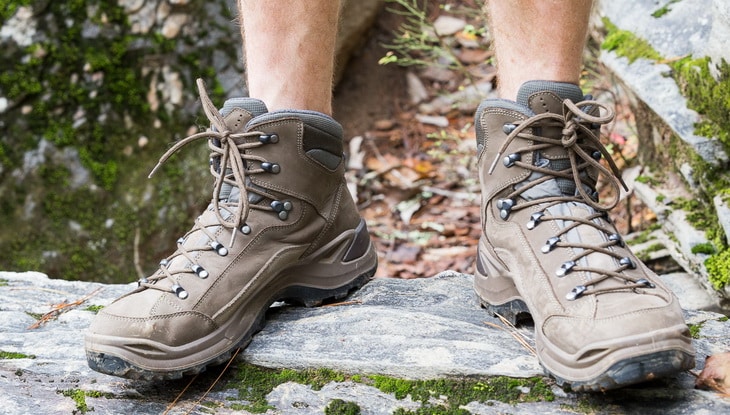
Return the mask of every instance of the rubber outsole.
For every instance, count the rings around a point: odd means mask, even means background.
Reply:
[[[561,388],[568,388],[576,392],[601,392],[620,388],[676,374],[685,370],[692,369],[695,365],[695,360],[693,355],[677,350],[666,350],[618,361],[600,374],[588,380],[575,381],[566,379],[552,372],[543,365],[543,369],[548,376],[554,379]],[[527,306],[522,300],[513,300],[501,305],[493,305],[478,297],[481,306],[494,316],[502,316],[513,325],[526,320],[531,320],[531,315]]]
[[[372,269],[356,278],[346,285],[330,290],[323,290],[309,287],[291,286],[279,293],[267,303],[267,306],[260,310],[251,328],[245,333],[240,341],[224,352],[206,361],[194,366],[178,370],[164,371],[154,371],[139,367],[117,356],[104,353],[99,353],[86,350],[87,362],[90,368],[98,372],[129,379],[151,381],[173,380],[201,373],[208,367],[218,365],[230,360],[236,350],[247,347],[254,335],[264,327],[266,314],[271,304],[277,301],[287,301],[302,304],[308,307],[318,306],[327,301],[344,299],[351,292],[364,286],[374,275],[376,269]]]

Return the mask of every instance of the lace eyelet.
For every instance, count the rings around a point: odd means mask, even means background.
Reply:
[[[609,234],[608,240],[617,244],[622,247],[626,246],[625,245],[625,243],[622,237],[618,234],[611,234],[610,236]]]
[[[183,289],[184,288],[177,284],[175,284],[171,287],[171,291],[179,298],[184,300],[185,299],[189,296],[188,292]]]
[[[636,268],[636,264],[628,257],[624,257],[620,259],[619,262],[620,265],[630,269],[634,269]]]
[[[249,225],[245,224],[241,226],[240,230],[243,234],[248,235],[252,232],[252,228]]]
[[[545,254],[546,254],[552,251],[560,241],[560,237],[552,237],[547,240],[545,245],[541,248],[541,252]]]
[[[191,267],[192,271],[196,273],[197,274],[199,278],[204,279],[208,278],[209,274],[203,267],[197,264],[196,264]]]
[[[515,124],[509,123],[505,123],[503,126],[503,132],[508,135],[512,133],[516,128],[517,127]]]
[[[287,220],[289,212],[293,209],[293,204],[289,201],[275,201],[277,200],[271,202],[270,206],[278,215],[281,220]]]
[[[514,166],[516,161],[521,161],[521,155],[518,153],[514,153],[508,155],[503,158],[503,162],[504,166],[508,168]]]
[[[216,241],[212,241],[210,244],[211,248],[216,251],[216,253],[220,256],[225,256],[229,253],[228,252],[227,248],[220,243]]]
[[[265,134],[260,136],[259,137],[259,141],[264,144],[273,144],[278,143],[279,139],[279,138],[277,134]]]
[[[277,174],[281,171],[281,168],[279,164],[275,163],[266,162],[262,162],[261,164],[261,168],[266,171],[270,173]]]
[[[541,221],[541,218],[545,215],[543,211],[540,211],[532,214],[530,219],[531,219],[526,225],[527,229],[530,230],[534,229]]]
[[[576,262],[571,260],[570,260],[563,263],[560,268],[556,270],[556,276],[561,277],[563,277],[573,270],[572,269],[576,266]]]
[[[655,284],[654,284],[647,279],[643,278],[642,278],[638,280],[637,279],[636,284],[643,285],[644,287],[651,288],[656,288]]]
[[[586,291],[587,291],[587,287],[583,285],[577,285],[579,286],[575,286],[566,296],[567,300],[572,301],[578,298]]]
[[[513,199],[498,199],[496,203],[497,208],[500,209],[500,216],[504,221],[508,218],[511,211],[515,203]]]

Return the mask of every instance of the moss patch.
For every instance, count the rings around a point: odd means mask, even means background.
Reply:
[[[35,355],[28,355],[23,353],[15,352],[9,352],[0,350],[0,360],[19,359],[35,359]]]
[[[248,405],[243,405],[239,408],[256,413],[262,413],[272,408],[266,400],[266,395],[279,385],[288,382],[295,382],[310,385],[313,389],[318,390],[331,381],[341,382],[347,379],[344,375],[328,369],[298,371],[287,369],[276,370],[245,364],[239,367],[235,374],[235,381],[228,385],[238,390],[240,399],[248,402]]]
[[[707,243],[703,243],[692,246],[691,251],[694,254],[704,254],[709,255],[713,254],[717,251],[716,250],[713,244],[708,242]]]
[[[76,406],[76,413],[84,414],[93,409],[88,406],[85,399],[86,394],[83,390],[79,389],[71,389],[59,391],[62,395],[71,398],[75,402]]]
[[[607,31],[606,36],[601,46],[602,49],[615,52],[620,56],[627,57],[630,63],[640,58],[650,59],[655,61],[661,59],[661,55],[645,40],[626,30],[622,30],[613,24],[609,19],[604,17],[603,23]]]
[[[709,279],[715,289],[719,290],[730,284],[730,248],[726,248],[718,253],[707,258],[704,263],[707,269],[709,275]]]
[[[217,36],[232,29],[214,17],[218,13],[226,14],[229,7],[220,1],[201,4],[172,5],[174,13],[181,10],[195,17],[175,40],[161,35],[162,22],[155,22],[146,34],[133,29],[123,8],[114,0],[90,0],[61,2],[5,1],[0,9],[5,22],[22,4],[31,6],[38,33],[33,43],[25,47],[5,38],[0,40],[5,59],[0,62],[0,96],[7,100],[7,107],[0,115],[3,132],[0,141],[0,230],[0,250],[9,254],[0,257],[0,269],[37,270],[61,279],[126,283],[138,277],[134,264],[136,249],[143,274],[151,271],[162,256],[173,249],[176,237],[185,232],[195,214],[204,208],[208,192],[207,156],[204,146],[171,160],[151,182],[146,175],[170,143],[181,138],[197,117],[189,115],[193,80],[201,76],[212,87],[211,97],[219,103],[224,91],[212,66],[224,56],[236,63],[238,47],[226,36],[223,42]],[[174,104],[165,98],[167,71],[179,77],[185,103]],[[164,104],[153,108],[147,94]],[[200,46],[199,39],[206,39],[206,46]]]
[[[482,402],[493,400],[514,404],[522,402],[553,401],[555,397],[547,380],[543,378],[518,379],[506,377],[499,377],[479,379],[456,379],[408,380],[379,375],[347,375],[327,369],[297,371],[288,369],[275,370],[244,364],[237,369],[234,380],[227,386],[239,390],[238,398],[248,404],[235,404],[235,409],[261,413],[273,408],[266,402],[266,396],[277,386],[286,382],[295,382],[311,386],[314,390],[320,390],[326,383],[350,381],[373,386],[386,393],[391,393],[399,400],[410,396],[412,400],[419,402],[423,405],[419,411],[411,412],[401,409],[399,414],[456,414],[465,413],[458,407],[475,401]],[[360,411],[353,403],[332,401],[328,406],[335,410]],[[360,413],[358,412],[330,412],[334,413]]]
[[[725,194],[730,186],[730,176],[727,169],[709,164],[693,151],[685,151],[687,146],[674,136],[670,142],[669,157],[676,163],[687,162],[692,168],[695,178],[700,182],[700,189],[693,189],[699,198],[677,201],[678,205],[688,213],[687,218],[696,228],[705,231],[711,243],[693,248],[693,252],[711,255],[705,262],[710,281],[717,290],[721,289],[730,283],[730,249],[727,238],[720,226],[718,218],[711,200],[716,194]],[[716,137],[723,145],[726,152],[730,153],[730,105],[730,65],[724,60],[713,65],[709,57],[696,58],[689,56],[670,63],[673,77],[683,95],[687,98],[689,108],[698,112],[703,119],[695,125],[695,134],[706,137]],[[639,58],[644,58],[657,61],[662,59],[661,55],[647,42],[629,31],[621,30],[604,17],[603,21],[607,32],[602,48],[628,58],[630,63]],[[654,17],[662,17],[677,0],[672,0],[653,14]],[[651,178],[641,178],[636,180],[650,182]]]
[[[98,305],[92,305],[88,306],[83,310],[92,312],[95,314],[97,314],[100,310],[104,308],[104,306]]]
[[[356,403],[339,399],[334,399],[328,403],[324,410],[325,415],[360,415],[361,411],[360,407]]]
[[[672,10],[670,6],[682,0],[669,0],[666,4],[652,13],[651,16],[655,18],[660,18]]]
[[[706,137],[716,137],[724,144],[726,148],[730,148],[730,101],[730,65],[724,59],[714,66],[717,77],[713,76],[711,69],[713,65],[709,57],[696,58],[686,57],[672,64],[674,77],[683,94],[687,98],[689,107],[702,115],[704,120],[696,126],[696,134]]]

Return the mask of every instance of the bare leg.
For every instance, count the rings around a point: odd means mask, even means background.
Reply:
[[[246,54],[247,82],[250,96],[264,101],[270,110],[287,109],[303,109],[317,111],[332,115],[332,89],[335,46],[340,0],[291,0],[286,2],[266,0],[239,0],[239,9],[243,21],[242,30]]]
[[[578,83],[582,65],[582,57],[585,44],[589,17],[592,5],[592,0],[577,0],[573,1],[557,0],[490,0],[489,7],[492,34],[495,40],[495,50],[499,74],[499,93],[502,98],[514,100],[520,87],[524,82],[532,80],[542,80]]]

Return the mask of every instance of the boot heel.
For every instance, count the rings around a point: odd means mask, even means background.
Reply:
[[[500,316],[507,320],[511,325],[515,326],[524,321],[531,320],[531,314],[523,300],[513,300],[501,305],[492,305],[480,299],[481,305],[484,308],[493,316]]]
[[[511,325],[517,325],[518,322],[531,319],[530,312],[526,304],[522,299],[512,279],[505,276],[500,276],[496,269],[490,268],[488,259],[484,257],[484,252],[481,249],[477,257],[474,279],[474,289],[481,306],[494,316],[498,315],[506,319]]]

